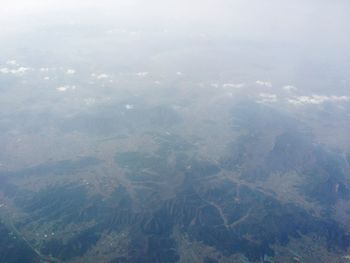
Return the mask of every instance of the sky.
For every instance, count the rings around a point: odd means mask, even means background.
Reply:
[[[2,1],[0,14],[3,30],[10,27],[19,31],[24,25],[29,26],[40,20],[40,23],[67,23],[71,20],[77,20],[81,22],[109,20],[112,24],[121,21],[129,25],[156,26],[162,25],[180,30],[199,30],[210,33],[218,32],[243,36],[250,38],[263,38],[298,42],[302,39],[313,43],[317,41],[334,45],[345,45],[350,43],[350,32],[349,28],[350,20],[350,2],[345,0],[337,0],[333,1],[325,0],[292,1],[280,0],[268,0],[264,1],[254,0],[183,0],[171,1],[151,0],[147,1],[141,0],[87,0],[83,1],[79,0],[72,1],[64,0],[14,0],[10,1]]]
[[[321,105],[329,102],[344,103],[350,101],[349,76],[347,70],[350,66],[350,15],[350,2],[346,0],[263,0],[179,0],[175,1],[147,0],[13,0],[2,1],[0,12],[0,72],[3,76],[30,77],[37,78],[61,93],[68,94],[80,91],[79,82],[100,83],[108,82],[112,85],[130,87],[142,84],[153,86],[163,85],[169,87],[182,85],[220,87],[230,96],[237,90],[245,95],[253,94],[260,103],[282,102],[292,106],[307,105]],[[94,93],[85,98],[90,103],[95,100]]]
[[[253,66],[269,67],[273,65],[277,75],[284,76],[278,69],[283,68],[289,74],[302,75],[302,81],[315,80],[319,82],[308,85],[318,88],[320,80],[325,76],[324,71],[342,78],[345,73],[337,74],[339,68],[344,71],[350,60],[350,15],[350,2],[346,0],[293,0],[179,0],[175,1],[159,0],[13,0],[2,1],[0,12],[0,41],[5,48],[16,50],[28,49],[30,54],[39,53],[46,48],[50,51],[58,47],[66,52],[64,58],[75,58],[72,54],[83,53],[82,57],[92,53],[93,48],[97,49],[103,63],[112,53],[116,56],[120,55],[122,61],[133,60],[148,55],[150,65],[155,65],[154,60],[161,61],[165,56],[169,60],[178,61],[177,51],[182,52],[183,65],[194,68],[191,64],[195,59],[197,47],[202,47],[200,57],[211,56],[204,64],[198,60],[198,64],[208,66],[207,72],[212,71],[215,60],[224,72],[226,64],[233,64],[225,57],[232,57],[245,73],[252,72]],[[129,34],[115,34],[112,42],[108,33],[125,31]],[[158,68],[166,67],[162,61]],[[90,47],[83,50],[81,44]],[[117,50],[115,46],[121,51],[116,55]],[[186,49],[191,50],[187,56]],[[86,35],[91,36],[88,41]],[[245,64],[250,66],[244,68]],[[101,62],[96,58],[96,62]]]

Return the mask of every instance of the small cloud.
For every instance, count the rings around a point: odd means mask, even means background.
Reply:
[[[269,81],[256,80],[258,81],[254,82],[258,85],[263,86],[270,88],[272,87],[272,83]]]
[[[266,93],[260,93],[259,95],[260,99],[257,101],[260,103],[272,103],[277,102],[277,96],[276,94]]]
[[[39,69],[41,72],[47,72],[51,69],[48,68],[45,68],[43,67]]]
[[[154,81],[155,86],[156,85],[160,85],[162,83],[159,81]]]
[[[135,74],[139,77],[145,77],[150,74],[148,73],[150,72],[140,72]]]
[[[183,75],[183,73],[179,71],[180,72],[176,72],[176,75],[181,76]]]
[[[16,69],[2,68],[0,69],[0,73],[5,74],[22,75],[31,70],[30,68],[24,67],[20,67]]]
[[[108,79],[109,77],[110,76],[104,73],[98,74],[93,73],[91,76],[95,78],[100,80],[104,79]]]
[[[334,96],[316,95],[313,95],[309,96],[301,96],[295,97],[291,99],[288,99],[288,102],[295,105],[302,105],[311,104],[316,105],[321,104],[327,102],[345,102],[350,101],[350,97],[348,96],[338,96],[332,95]]]
[[[62,86],[55,89],[61,92],[67,91],[68,89],[68,87],[66,86]]]
[[[286,85],[282,87],[282,89],[288,92],[292,92],[297,90],[297,88],[295,86],[291,85]]]
[[[5,74],[9,74],[10,72],[11,71],[7,68],[0,68],[0,73]]]
[[[221,86],[225,89],[239,89],[244,87],[246,85],[243,83],[226,83]]]
[[[76,72],[76,70],[72,69],[68,69],[66,72],[67,75],[74,75]]]
[[[93,105],[91,104],[95,104],[96,100],[95,98],[86,98],[85,97],[84,102],[87,106]]]
[[[50,80],[50,77],[46,76],[45,78],[44,76],[44,80]]]
[[[32,69],[25,67],[19,67],[18,69],[12,70],[11,71],[12,74],[24,74]]]
[[[110,77],[106,74],[100,74],[95,77],[98,79],[107,79]]]
[[[10,60],[6,61],[7,66],[8,65],[17,66],[19,65],[16,60]]]
[[[219,88],[219,84],[217,83],[213,83],[209,85],[214,88]]]
[[[125,107],[127,110],[131,110],[134,109],[134,105],[130,104],[126,104]]]
[[[58,91],[63,92],[70,90],[75,90],[76,88],[76,86],[74,85],[64,85],[66,86],[61,86],[55,89]]]

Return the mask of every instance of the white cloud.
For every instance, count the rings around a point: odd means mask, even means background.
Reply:
[[[135,74],[139,77],[145,77],[150,73],[148,72],[140,72]]]
[[[244,87],[246,85],[243,83],[226,83],[221,86],[225,89],[239,89]]]
[[[272,83],[269,81],[256,80],[258,81],[254,82],[258,85],[263,86],[270,88],[272,87]]]
[[[107,79],[110,77],[106,74],[100,74],[95,77],[98,79]]]
[[[86,98],[85,97],[84,102],[88,107],[90,105],[95,104],[96,100],[95,98]]]
[[[93,73],[93,74],[90,75],[95,78],[100,80],[104,79],[108,79],[109,77],[110,76],[104,73],[98,74]]]
[[[183,75],[183,73],[179,71],[180,72],[176,72],[176,75],[181,76]]]
[[[297,89],[295,86],[291,85],[286,85],[282,87],[282,89],[288,92],[296,91]]]
[[[31,70],[30,68],[24,67],[20,67],[16,69],[2,68],[0,69],[0,73],[5,74],[22,75]]]
[[[58,91],[63,92],[70,90],[75,90],[76,88],[76,86],[74,85],[64,85],[66,86],[61,86],[55,89]]]
[[[126,104],[125,107],[127,110],[131,110],[134,109],[134,105],[130,104]]]
[[[12,70],[11,71],[12,74],[23,74],[31,70],[30,68],[24,67],[19,67],[18,69]]]
[[[277,102],[277,96],[276,94],[266,93],[260,93],[259,95],[260,99],[256,102],[263,103],[270,103]]]
[[[68,90],[68,87],[66,86],[61,86],[55,89],[59,90],[57,91],[63,92]]]
[[[18,66],[19,65],[16,60],[8,60],[6,63],[7,65]]]
[[[295,97],[291,99],[288,99],[288,102],[292,104],[296,105],[315,104],[313,105],[321,104],[325,102],[345,102],[350,101],[350,97],[348,96],[338,96],[332,95],[334,96],[317,95],[314,95],[310,96],[301,96]]]
[[[0,71],[0,73],[5,74],[11,73],[9,72],[11,71],[7,68],[1,68]]]
[[[66,72],[67,75],[74,75],[76,72],[76,70],[72,69],[68,69]]]
[[[43,68],[45,67],[38,69],[42,72],[47,72],[51,69],[47,68]]]

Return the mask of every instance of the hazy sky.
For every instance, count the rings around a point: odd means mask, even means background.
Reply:
[[[306,38],[313,42],[317,41],[338,44],[350,44],[350,2],[345,0],[336,0],[332,1],[324,0],[298,0],[294,1],[286,0],[200,0],[179,0],[175,1],[149,0],[89,0],[14,0],[10,1],[2,1],[0,13],[3,31],[10,27],[14,29],[35,21],[42,23],[67,23],[74,20],[82,22],[93,21],[99,21],[107,19],[118,21],[122,21],[126,24],[144,26],[158,26],[171,27],[179,30],[190,29],[205,31],[209,33],[218,31],[223,33],[234,34],[251,38],[259,37],[291,41]],[[51,14],[57,14],[50,20]]]

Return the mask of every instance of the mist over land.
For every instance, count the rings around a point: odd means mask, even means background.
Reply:
[[[0,262],[74,262],[141,263],[148,262],[173,263],[282,262],[349,262],[350,256],[350,105],[349,3],[345,1],[275,1],[240,0],[198,1],[143,1],[139,0],[123,1],[34,1],[15,0],[1,3],[0,20]]]

